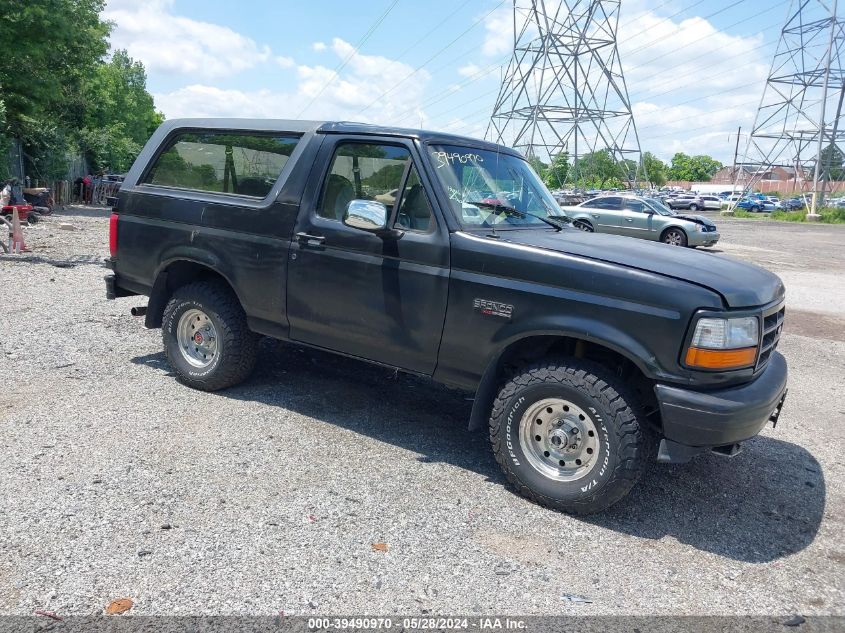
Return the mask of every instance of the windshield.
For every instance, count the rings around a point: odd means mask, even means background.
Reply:
[[[540,179],[526,161],[516,156],[468,147],[445,145],[433,145],[428,148],[431,161],[438,178],[448,196],[453,213],[464,228],[548,227],[547,223],[540,218],[564,216],[559,206]]]
[[[645,203],[657,213],[664,216],[673,216],[677,214],[673,211],[657,200],[652,198],[644,198]]]

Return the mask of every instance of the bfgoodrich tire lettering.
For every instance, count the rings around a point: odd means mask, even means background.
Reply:
[[[644,467],[645,441],[637,417],[638,409],[635,400],[621,383],[600,366],[584,360],[566,358],[545,361],[525,367],[502,387],[494,403],[490,420],[490,437],[496,459],[509,480],[522,495],[542,505],[575,514],[588,514],[603,510],[623,498],[638,480]],[[532,465],[529,455],[520,443],[520,434],[525,415],[534,404],[549,399],[558,399],[571,404],[591,417],[598,436],[598,452],[589,470],[571,481],[554,479]]]
[[[231,290],[222,284],[214,282],[195,282],[179,288],[174,293],[164,310],[162,329],[163,345],[170,364],[184,383],[197,389],[213,391],[236,385],[246,379],[251,373],[255,363],[257,352],[256,336],[247,327],[245,313]],[[207,316],[212,325],[217,338],[216,353],[207,365],[198,367],[190,363],[180,349],[177,334],[180,319],[188,312],[198,312]]]

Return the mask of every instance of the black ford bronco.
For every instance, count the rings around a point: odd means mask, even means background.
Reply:
[[[655,436],[660,438],[657,461],[681,464],[705,449],[735,455],[741,441],[755,436],[768,421],[776,422],[786,394],[787,367],[776,348],[784,320],[784,288],[777,275],[724,257],[618,236],[572,230],[556,201],[519,153],[502,146],[452,135],[350,123],[198,119],[168,121],[155,133],[124,180],[111,216],[108,298],[148,294],[148,306],[134,309],[150,328],[161,328],[166,355],[183,383],[202,390],[222,390],[246,379],[254,367],[258,334],[320,348],[424,376],[475,393],[470,429],[488,425],[495,456],[509,479],[522,494],[542,504],[574,513],[598,512],[622,498],[638,480]]]

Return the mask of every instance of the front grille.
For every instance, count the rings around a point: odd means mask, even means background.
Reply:
[[[756,367],[757,370],[762,369],[768,362],[772,354],[776,349],[782,332],[785,313],[785,307],[781,304],[763,313],[763,329],[760,350]]]

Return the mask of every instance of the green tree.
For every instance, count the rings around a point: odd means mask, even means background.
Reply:
[[[94,168],[127,169],[140,149],[164,117],[155,111],[152,97],[146,92],[146,76],[142,65],[128,57],[125,51],[116,51],[108,61],[103,61],[109,49],[108,41],[111,25],[100,18],[106,0],[0,0],[0,41],[4,45],[0,57],[0,90],[6,106],[6,137],[21,138],[28,173],[43,179],[65,175],[69,154],[83,151]]]
[[[845,157],[842,150],[834,144],[830,143],[822,150],[821,159],[821,169],[819,173],[820,180],[826,176],[828,180],[835,180],[833,181],[845,180],[845,169],[843,165]]]
[[[562,188],[566,182],[569,175],[570,168],[569,155],[567,151],[558,154],[553,157],[550,164],[547,168],[543,178],[546,185],[550,188]]]
[[[692,156],[682,153],[677,153],[673,156],[671,166],[667,173],[668,179],[672,180],[689,181],[709,181],[716,172],[723,167],[722,163],[706,155],[700,155]]]
[[[599,151],[586,154],[578,160],[575,166],[576,179],[588,186],[602,189],[608,187],[621,187],[625,169],[619,165],[608,150],[604,149]]]
[[[4,44],[0,59],[0,84],[7,111],[8,134],[22,139],[27,160],[39,171],[47,166],[43,156],[50,151],[59,154],[68,149],[69,136],[65,131],[80,125],[80,97],[85,79],[92,73],[108,49],[109,24],[99,19],[105,0],[3,0],[0,4],[0,41]]]
[[[548,167],[549,166],[540,159],[535,156],[528,156],[527,161],[540,178],[544,179]]]
[[[643,164],[649,184],[653,187],[660,187],[666,184],[667,178],[666,176],[667,168],[666,164],[650,152],[643,153]]]
[[[84,125],[80,134],[80,147],[95,170],[106,169],[119,172],[128,170],[143,145],[163,120],[163,115],[156,111],[152,97],[146,90],[146,75],[143,65],[129,57],[125,50],[117,50],[108,61],[97,65],[91,75],[84,81]]]

